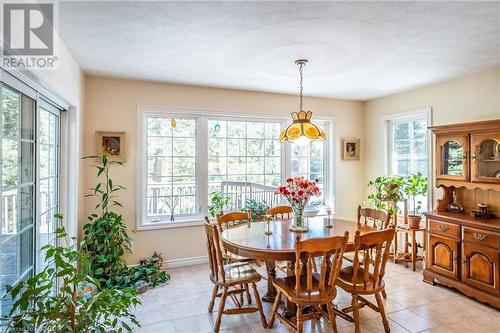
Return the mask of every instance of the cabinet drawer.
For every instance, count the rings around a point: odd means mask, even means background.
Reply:
[[[460,235],[460,226],[455,224],[430,219],[429,222],[429,231],[436,234],[439,234],[459,239]]]
[[[472,242],[476,243],[496,249],[500,249],[500,235],[492,232],[467,227],[463,227],[463,240]]]

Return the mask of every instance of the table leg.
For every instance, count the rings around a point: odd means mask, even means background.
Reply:
[[[412,270],[415,271],[416,269],[417,251],[416,232],[415,230],[412,230]]]
[[[276,295],[276,290],[273,284],[273,281],[276,277],[275,261],[266,261],[266,268],[268,276],[268,288],[267,292],[262,298],[263,301],[271,303],[275,303],[274,302]]]

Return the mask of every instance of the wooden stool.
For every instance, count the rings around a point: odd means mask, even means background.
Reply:
[[[396,225],[396,234],[394,238],[394,250],[393,259],[394,263],[398,263],[399,261],[408,262],[412,262],[412,270],[415,271],[416,269],[416,260],[424,260],[424,255],[418,255],[418,248],[425,249],[426,243],[426,226],[421,227],[417,229],[410,229],[408,224],[403,225]],[[403,253],[398,253],[398,236],[397,238],[399,232],[404,233],[404,240],[405,244]],[[423,236],[423,246],[416,242],[416,238],[417,232],[422,232]],[[408,238],[409,235],[411,235],[411,243],[409,243]],[[409,252],[409,247],[411,247],[411,252]]]

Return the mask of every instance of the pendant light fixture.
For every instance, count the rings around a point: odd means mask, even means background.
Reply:
[[[304,145],[315,140],[326,140],[326,134],[323,129],[311,122],[312,112],[303,110],[303,67],[309,61],[304,59],[295,60],[295,64],[299,65],[300,83],[300,107],[298,112],[292,112],[291,115],[293,123],[280,133],[279,142],[289,141],[300,145]]]

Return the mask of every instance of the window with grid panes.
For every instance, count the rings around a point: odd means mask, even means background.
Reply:
[[[244,209],[247,198],[273,205],[284,203],[281,198],[275,194],[276,188],[290,176],[300,175],[312,179],[318,178],[323,195],[312,202],[315,206],[323,204],[328,196],[326,162],[327,141],[313,143],[304,147],[280,143],[278,138],[281,130],[289,121],[281,119],[262,119],[218,116],[205,114],[185,115],[178,113],[159,112],[153,110],[140,113],[139,129],[143,133],[139,139],[140,154],[139,165],[140,174],[139,179],[140,194],[137,199],[140,206],[138,218],[140,227],[148,228],[171,222],[192,222],[206,215],[211,193],[220,192],[230,197],[230,202],[225,211]],[[320,125],[331,126],[327,120]],[[328,198],[328,204],[333,205],[332,198]]]
[[[291,177],[300,176],[313,180],[318,178],[318,186],[322,192],[321,197],[313,198],[309,204],[310,205],[325,205],[325,173],[326,175],[325,166],[325,151],[326,141],[314,141],[306,145],[301,145],[291,144]],[[326,122],[317,122],[319,126],[326,128],[327,124]]]
[[[237,121],[225,120],[208,120],[208,194],[218,191],[222,192],[231,198],[230,209],[241,209],[245,204],[247,198],[257,198],[269,204],[273,204],[274,191],[281,181],[281,145],[278,139],[281,126],[280,122]]]
[[[396,175],[405,176],[419,172],[428,177],[428,154],[427,131],[427,119],[424,115],[416,118],[401,120],[390,121],[391,131],[391,145],[392,149],[391,154],[391,172]],[[422,201],[422,209],[424,212],[427,208],[427,201],[424,196],[417,199]],[[408,208],[413,209],[413,207]]]
[[[196,119],[181,118],[147,117],[147,174],[146,187],[147,199],[147,217],[176,216],[185,216],[197,214],[196,167]]]

